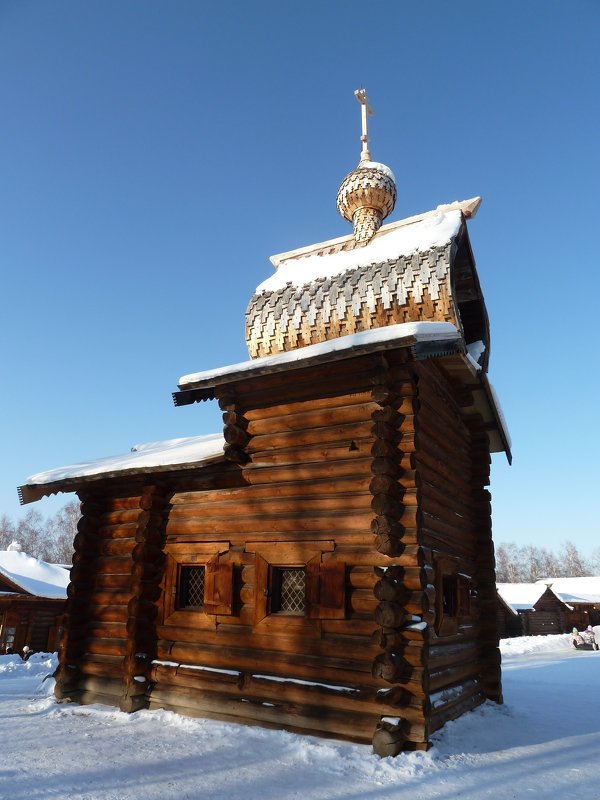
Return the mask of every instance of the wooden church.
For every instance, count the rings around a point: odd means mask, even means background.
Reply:
[[[361,162],[343,181],[337,196],[338,211],[354,225],[350,235],[273,257],[276,273],[257,288],[247,307],[246,332],[250,361],[183,377],[174,396],[176,405],[215,400],[223,412],[223,434],[144,445],[123,456],[34,475],[20,489],[24,503],[58,491],[76,491],[82,503],[56,685],[57,698],[112,704],[126,711],[165,708],[185,714],[274,727],[372,744],[380,756],[427,747],[433,731],[487,699],[502,702],[489,491],[490,452],[511,451],[501,412],[488,379],[489,324],[466,227],[481,201],[459,202],[391,224],[381,225],[394,206],[397,191],[391,169],[370,159],[366,127],[366,95],[356,93],[364,109]]]

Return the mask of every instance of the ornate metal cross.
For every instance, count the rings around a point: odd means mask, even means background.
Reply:
[[[360,139],[362,143],[361,157],[361,161],[370,160],[370,153],[368,149],[368,116],[372,116],[374,112],[368,102],[368,97],[365,88],[354,90],[354,94],[361,106],[362,126],[362,133]]]

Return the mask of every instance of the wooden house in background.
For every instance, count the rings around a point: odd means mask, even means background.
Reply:
[[[490,452],[510,450],[501,414],[487,375],[489,347],[488,321],[466,227],[480,200],[457,203],[380,228],[396,197],[392,171],[372,160],[365,149],[358,168],[345,179],[338,194],[338,209],[354,223],[354,234],[274,257],[277,274],[256,289],[246,312],[250,361],[181,378],[176,405],[215,400],[223,411],[223,435],[155,444],[117,458],[32,476],[21,490],[23,503],[56,491],[77,491],[83,506],[75,545],[69,611],[57,675],[56,695],[77,701],[111,703],[129,711],[149,707],[372,743],[381,755],[427,747],[431,734],[446,722],[488,699],[502,701],[489,484]]]
[[[525,635],[544,635],[570,632],[573,627],[583,630],[589,625],[594,626],[600,624],[600,577],[576,577],[572,578],[551,578],[539,580],[535,583],[497,583],[498,599],[497,609],[499,632],[501,637]]]
[[[52,652],[57,650],[60,626],[66,606],[68,585],[70,580],[68,569],[27,555],[12,544],[8,549],[0,552],[0,656],[10,652],[20,653],[26,644],[35,652]]]
[[[535,613],[551,611],[559,602],[558,611],[563,628],[560,632],[570,631],[574,626],[583,631],[588,625],[600,625],[600,576],[584,576],[582,577],[552,578],[540,580],[536,583],[546,587],[546,591],[534,605]],[[557,600],[553,602],[550,595],[554,596]]]

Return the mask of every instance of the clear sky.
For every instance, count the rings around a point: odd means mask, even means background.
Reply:
[[[272,273],[269,255],[348,233],[350,227],[335,212],[335,194],[342,179],[359,161],[360,113],[352,90],[365,85],[375,111],[370,127],[372,156],[395,170],[399,199],[390,221],[480,194],[485,200],[469,231],[491,322],[492,346],[490,370],[513,438],[514,464],[495,454],[492,484],[495,540],[556,547],[569,538],[587,553],[599,545],[599,329],[600,267],[598,249],[600,6],[595,0],[357,2],[353,0],[209,2],[185,0],[0,0],[0,132],[1,404],[0,515],[22,516],[15,487],[36,471],[127,451],[135,443],[219,431],[221,418],[214,403],[174,409],[170,395],[181,375],[245,360],[244,311],[255,286]],[[71,497],[64,495],[36,504],[41,513],[52,514]]]

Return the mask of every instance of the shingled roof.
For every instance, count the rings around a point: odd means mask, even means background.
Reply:
[[[453,323],[463,335],[466,342],[482,341],[484,345],[481,367],[486,371],[489,347],[488,321],[464,221],[475,214],[480,198],[474,198],[381,227],[366,246],[356,247],[352,235],[273,257],[278,272],[258,286],[250,301],[246,314],[246,337],[250,355],[254,358],[282,352],[375,328],[407,322],[434,321]]]

